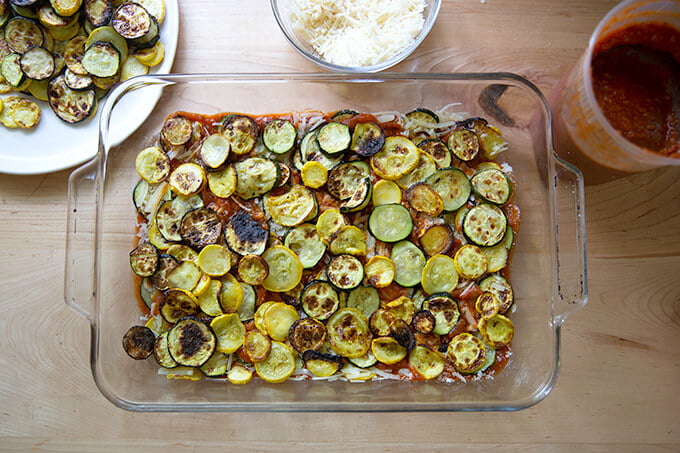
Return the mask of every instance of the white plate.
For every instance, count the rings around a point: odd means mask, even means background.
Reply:
[[[41,108],[41,120],[35,128],[28,130],[10,129],[0,125],[0,173],[19,174],[29,175],[47,173],[71,167],[91,159],[96,154],[98,147],[98,139],[99,119],[105,99],[102,99],[95,117],[89,119],[82,124],[70,125],[59,119],[52,111],[47,102],[37,101]],[[153,68],[151,73],[164,74],[170,71],[175,55],[178,40],[179,24],[178,0],[165,0],[166,14],[161,27],[161,39],[165,48],[165,56],[161,64]],[[129,105],[130,116],[120,123],[120,127],[112,133],[120,141],[136,130],[153,108],[157,99],[140,98],[138,105]]]

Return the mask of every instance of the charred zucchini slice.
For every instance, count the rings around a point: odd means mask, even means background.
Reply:
[[[210,326],[214,333],[217,341],[216,347],[217,351],[228,354],[235,352],[239,348],[243,345],[246,333],[246,329],[236,313],[232,313],[219,316],[211,321]]]
[[[0,75],[12,86],[16,88],[22,85],[26,81],[26,76],[21,67],[21,55],[17,53],[11,53],[3,57],[0,69]]]
[[[499,311],[499,313],[504,313],[509,309],[513,302],[513,292],[512,288],[506,279],[500,275],[494,274],[486,278],[480,282],[480,289],[483,291],[489,291],[497,297],[501,304]]]
[[[307,350],[302,355],[302,359],[304,362],[306,368],[314,375],[320,377],[328,377],[337,373],[343,365],[343,361],[341,357],[333,354],[324,353],[312,350]]]
[[[228,355],[221,352],[215,352],[210,358],[209,360],[199,367],[200,371],[207,377],[221,377],[227,374],[228,366],[230,359]]]
[[[266,327],[268,333],[273,340],[282,342],[288,339],[289,332],[294,322],[300,318],[294,307],[282,302],[277,302],[270,307],[264,314],[264,320]]]
[[[365,123],[359,123],[355,125],[351,143],[350,149],[360,155],[366,157],[370,157],[376,154],[384,145],[386,137],[384,132],[380,126],[372,122]]]
[[[408,210],[400,204],[382,204],[375,207],[372,211],[369,217],[369,230],[378,240],[391,243],[400,241],[408,237],[412,233],[413,224],[411,216]]]
[[[446,168],[451,166],[452,160],[451,152],[446,143],[439,139],[427,139],[418,143],[418,148],[429,155],[434,161],[437,168]]]
[[[448,294],[435,294],[426,299],[423,304],[423,309],[429,311],[435,317],[435,325],[433,332],[439,335],[446,335],[455,327],[460,317],[460,313],[457,302]]]
[[[331,156],[344,152],[350,146],[351,140],[350,128],[344,124],[336,122],[329,122],[322,126],[319,130],[316,137],[319,147],[322,151]]]
[[[343,109],[338,111],[331,116],[331,120],[338,122],[342,122],[346,120],[350,119],[360,114],[356,111],[351,109]]]
[[[227,273],[232,267],[235,260],[231,252],[223,246],[218,244],[212,244],[203,248],[198,255],[197,262],[202,272],[211,277],[220,277]]]
[[[317,139],[318,129],[316,129],[306,134],[300,142],[299,153],[300,166],[297,169],[301,169],[306,162],[317,161],[329,171],[342,161],[342,155],[335,157],[331,157],[322,152],[319,146]]]
[[[39,25],[35,22],[25,17],[16,16],[5,23],[5,39],[10,49],[19,54],[23,54],[31,48],[37,46],[42,46],[44,42],[44,35]]]
[[[151,243],[141,243],[130,252],[130,265],[134,273],[142,277],[149,277],[154,274],[157,268],[159,260],[158,250]]]
[[[111,23],[114,29],[125,39],[132,40],[143,38],[152,33],[158,33],[157,29],[158,25],[154,23],[152,17],[147,10],[137,3],[131,2],[126,2],[117,7],[112,16]]]
[[[267,159],[256,157],[252,157],[234,164],[237,180],[235,194],[245,199],[251,199],[265,194],[275,187],[278,179],[279,167],[272,161]],[[232,150],[237,154],[235,150],[233,141],[231,142]]]
[[[207,174],[208,186],[212,193],[217,196],[223,198],[228,198],[235,192],[237,185],[237,176],[234,168],[231,164],[224,168],[215,172],[211,172]]]
[[[441,224],[439,225],[435,225],[427,229],[419,239],[419,242],[424,252],[429,256],[433,256],[437,254],[445,254],[453,247],[454,241],[454,236],[451,227],[446,224]]]
[[[505,173],[500,170],[494,169],[488,169],[476,173],[471,180],[472,186],[476,195],[486,201],[497,205],[501,205],[505,203],[509,200],[512,193],[512,186],[509,179]]]
[[[426,183],[436,191],[442,199],[444,210],[449,211],[454,211],[460,208],[468,201],[472,189],[470,182],[466,175],[460,169],[453,167],[438,170],[426,180]]]
[[[508,145],[501,133],[498,129],[488,124],[487,121],[482,118],[470,118],[464,122],[464,126],[475,131],[479,138],[481,148],[481,152],[484,158],[490,160],[494,160],[501,153],[508,149]]]
[[[370,348],[365,355],[358,357],[348,358],[349,362],[356,366],[360,368],[368,368],[373,366],[378,362]]]
[[[443,355],[437,351],[434,351],[424,346],[418,345],[409,353],[409,363],[416,372],[425,379],[428,380],[434,379],[441,375],[444,369],[445,363],[445,359]]]
[[[406,192],[406,197],[411,207],[417,211],[422,212],[432,217],[438,216],[443,210],[443,201],[438,192],[428,185],[424,183],[416,183],[409,188]]]
[[[340,200],[348,200],[358,189],[366,177],[370,176],[370,170],[368,164],[362,161],[353,161],[351,162],[341,163],[333,168],[328,175],[327,188],[328,192],[336,198]]]
[[[396,340],[402,347],[406,348],[407,351],[411,351],[415,347],[416,343],[415,337],[409,325],[404,319],[398,319],[390,325],[390,336]]]
[[[453,131],[449,136],[447,140],[449,149],[459,159],[463,161],[470,161],[476,157],[480,148],[480,143],[479,138],[475,132],[468,129],[461,128]]]
[[[230,147],[228,140],[219,134],[212,134],[205,139],[202,144],[199,153],[202,162],[209,168],[215,169],[223,165],[226,161],[229,155]]]
[[[254,148],[259,132],[259,126],[251,117],[243,115],[228,115],[223,119],[219,129],[221,134],[227,138],[231,145],[231,149],[234,154],[240,155],[248,153]]]
[[[303,290],[301,296],[301,306],[304,312],[310,317],[321,320],[326,320],[340,307],[340,300],[337,292],[331,284],[322,280],[315,280],[308,284]]]
[[[293,251],[299,258],[303,268],[307,269],[315,267],[325,253],[326,247],[318,233],[315,225],[306,223],[289,230],[284,239],[284,245]]]
[[[257,330],[254,330],[246,332],[243,347],[245,352],[252,362],[257,362],[265,360],[268,356],[271,350],[271,346],[272,344],[270,338],[266,335]]]
[[[166,120],[161,130],[161,138],[165,140],[169,144],[175,146],[179,146],[187,144],[191,140],[193,133],[193,128],[191,120],[181,115],[174,115]]]
[[[479,278],[487,272],[487,264],[488,262],[486,257],[479,247],[471,244],[466,244],[459,249],[454,256],[454,263],[456,270],[460,275],[462,277],[468,279],[475,279]]]
[[[395,265],[389,258],[377,255],[371,258],[365,265],[365,271],[368,283],[377,288],[383,288],[389,286],[394,279],[395,273]]]
[[[111,77],[117,74],[121,65],[121,56],[117,49],[110,43],[102,41],[97,41],[87,48],[84,54],[81,62],[84,69],[90,74],[97,77]]]
[[[433,332],[436,324],[436,320],[433,314],[428,310],[420,310],[413,315],[411,322],[411,326],[414,332],[425,334],[429,334]]]
[[[390,259],[395,263],[395,276],[394,281],[400,285],[406,287],[411,287],[420,283],[422,278],[422,272],[426,262],[425,257],[420,249],[414,244],[407,240],[403,240],[394,244],[392,248]]]
[[[395,338],[389,337],[380,337],[372,340],[371,345],[371,350],[378,362],[390,365],[397,363],[404,359],[408,353],[408,350],[400,344]]]
[[[65,82],[68,87],[75,91],[83,91],[88,89],[93,88],[93,80],[91,76],[87,75],[76,74],[67,68],[64,72]]]
[[[277,154],[283,154],[291,150],[295,145],[297,138],[297,129],[291,121],[279,118],[268,122],[264,127],[262,137],[264,145],[271,151]]]
[[[264,360],[255,362],[255,369],[259,377],[266,382],[273,383],[279,383],[284,381],[294,373],[295,369],[295,357],[292,348],[283,343],[274,340],[271,345],[271,351]]]
[[[168,346],[168,331],[166,330],[159,335],[156,339],[154,345],[153,353],[156,360],[161,367],[169,369],[179,366],[179,364],[174,360],[170,354]]]
[[[252,285],[261,285],[268,275],[269,272],[267,264],[261,256],[254,254],[247,254],[240,259],[238,266],[238,273],[240,278],[246,283]]]
[[[182,240],[180,229],[182,220],[186,213],[194,209],[203,207],[203,202],[199,195],[195,195],[190,197],[184,197],[178,196],[172,199],[162,202],[156,212],[155,219],[156,226],[165,240],[178,242]]]
[[[455,289],[458,283],[458,274],[456,270],[455,264],[453,259],[447,255],[435,255],[429,258],[422,271],[422,287],[425,292],[429,294],[442,293],[447,293]]]
[[[375,173],[381,178],[391,180],[396,180],[404,176],[413,170],[418,165],[420,152],[418,148],[407,138],[402,136],[391,136],[386,139],[383,148],[377,153],[370,158],[370,164]]]
[[[212,356],[216,348],[217,342],[216,338],[212,330],[206,323],[194,318],[184,318],[179,320],[169,331],[168,336],[168,348],[172,357],[179,365],[195,367],[200,367]]]
[[[175,192],[183,196],[188,196],[196,194],[205,187],[206,179],[205,171],[200,166],[193,163],[185,163],[176,167],[169,175],[168,182]]]
[[[469,333],[462,333],[455,336],[450,342],[447,348],[447,357],[457,371],[466,374],[471,374],[479,371],[483,366],[485,362],[485,348],[482,340]]]
[[[314,195],[309,189],[302,185],[297,184],[292,186],[289,191],[281,195],[275,196],[271,196],[265,199],[265,206],[271,216],[272,220],[280,225],[289,227],[301,224],[310,217],[316,207],[316,201]]]
[[[344,201],[340,205],[340,212],[356,212],[365,209],[371,201],[372,193],[372,185],[370,177],[366,177],[360,184],[357,189],[350,198]]]
[[[373,186],[372,200],[374,207],[385,204],[400,204],[402,199],[402,192],[399,186],[395,182],[387,180],[381,179]]]
[[[321,349],[326,339],[326,326],[320,321],[312,317],[297,319],[292,325],[289,333],[288,340],[293,348],[300,353],[310,350],[317,351]]]
[[[155,335],[148,327],[142,326],[133,326],[124,334],[123,341],[123,348],[130,357],[136,360],[143,360],[148,358],[153,353],[155,340]]]
[[[284,246],[274,246],[264,251],[262,257],[267,264],[269,270],[269,274],[262,284],[265,289],[275,292],[285,292],[291,290],[301,282],[303,268],[300,261],[296,254],[288,248]]]
[[[36,46],[26,51],[21,57],[20,61],[21,69],[27,77],[33,80],[45,80],[52,76],[55,70],[55,64],[53,55],[46,49],[42,47]]]
[[[342,356],[350,358],[360,357],[366,354],[371,346],[371,336],[366,318],[363,314],[356,310],[351,308],[341,308],[327,321],[327,333],[329,342],[332,350]]]
[[[173,257],[166,254],[159,255],[159,261],[155,273],[148,279],[153,286],[153,287],[161,291],[167,290],[170,287],[167,278],[168,273],[178,264],[177,260]]]
[[[329,280],[336,288],[343,290],[347,290],[355,288],[361,284],[364,276],[364,271],[362,263],[355,257],[351,255],[346,254],[333,257],[328,265],[326,273]]]
[[[89,23],[95,27],[101,27],[107,24],[111,20],[113,13],[112,0],[84,0],[83,5],[83,12]]]
[[[160,313],[166,321],[172,324],[183,318],[197,314],[200,310],[200,306],[196,298],[188,291],[181,289],[170,289],[165,294],[161,304]]]
[[[417,126],[426,127],[431,127],[435,125],[440,122],[438,115],[431,110],[426,108],[417,108],[407,113],[406,116],[409,120],[413,121]]]
[[[198,208],[187,212],[182,218],[179,230],[180,235],[183,241],[190,246],[199,249],[217,242],[222,232],[222,223],[217,213],[209,208]]]
[[[226,224],[224,234],[225,240],[231,250],[240,255],[246,255],[250,254],[261,255],[265,250],[269,234],[268,230],[262,227],[260,223],[256,222],[248,212],[244,211],[239,211],[232,216]]]
[[[329,250],[331,254],[336,255],[347,254],[357,256],[365,256],[367,252],[367,249],[365,233],[360,229],[353,225],[345,225],[338,230],[333,236],[329,245]]]
[[[468,211],[463,220],[463,232],[466,238],[474,244],[487,247],[500,243],[504,236],[507,226],[507,219],[501,209],[495,205],[487,204],[479,204]]]
[[[71,124],[81,122],[87,119],[94,113],[97,102],[97,99],[93,89],[81,91],[76,91],[69,88],[65,82],[64,75],[58,75],[50,80],[48,87],[48,94],[50,107],[61,120]],[[158,182],[161,180],[147,180],[149,182]]]

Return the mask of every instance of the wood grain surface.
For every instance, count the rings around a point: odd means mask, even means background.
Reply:
[[[114,406],[101,395],[92,378],[89,360],[89,323],[66,307],[63,300],[67,181],[70,170],[39,176],[0,176],[0,447],[0,451],[175,451],[339,451],[490,451],[569,452],[573,451],[620,452],[680,451],[680,168],[664,168],[586,188],[589,303],[567,320],[562,329],[560,378],[550,396],[535,406],[515,413],[252,413],[182,414],[129,413]],[[393,70],[409,72],[506,71],[522,74],[547,93],[579,57],[599,19],[617,2],[609,0],[444,0],[438,21],[420,49]],[[180,1],[180,42],[173,70],[180,73],[219,72],[317,72],[316,68],[294,52],[279,32],[267,1]]]

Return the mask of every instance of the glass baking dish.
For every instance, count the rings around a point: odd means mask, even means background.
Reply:
[[[587,302],[583,185],[580,173],[554,155],[551,142],[550,112],[540,91],[528,81],[514,74],[408,74],[386,73],[375,75],[326,74],[241,74],[145,76],[129,80],[117,88],[102,107],[99,150],[94,159],[73,172],[69,181],[69,210],[65,278],[65,303],[91,324],[91,365],[95,383],[106,398],[121,408],[137,411],[395,411],[518,410],[536,404],[550,393],[559,373],[560,327],[569,315]],[[210,114],[229,111],[257,114],[315,109],[327,112],[347,108],[359,111],[409,111],[416,107],[440,108],[455,101],[459,110],[471,116],[482,116],[501,129],[511,148],[501,159],[510,162],[516,175],[516,197],[523,216],[512,263],[512,279],[517,309],[512,315],[516,329],[512,356],[506,368],[493,379],[469,383],[374,381],[355,383],[343,381],[288,381],[274,385],[256,379],[243,387],[215,380],[194,381],[170,380],[159,374],[155,360],[137,361],[128,358],[120,343],[126,328],[140,321],[128,258],[135,236],[135,212],[130,193],[138,178],[134,165],[136,153],[153,140],[168,114],[180,110]],[[142,123],[128,138],[109,134],[110,126],[119,122]],[[156,105],[146,120],[127,106],[141,101]]]

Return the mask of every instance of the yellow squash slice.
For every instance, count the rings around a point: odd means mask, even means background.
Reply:
[[[246,331],[244,324],[240,320],[237,314],[231,313],[218,316],[211,321],[210,325],[214,332],[217,339],[217,351],[229,354],[234,352],[243,345],[245,339]]]
[[[301,281],[303,269],[302,265],[296,254],[286,247],[282,246],[275,246],[268,249],[263,253],[262,257],[267,264],[269,270],[269,274],[262,284],[266,290],[277,292],[284,292],[289,291],[296,287]]]
[[[291,326],[300,317],[295,309],[295,308],[290,305],[280,302],[279,302],[272,305],[266,312],[264,318],[267,331],[273,340],[282,342],[287,340]]]
[[[267,358],[259,362],[255,362],[255,369],[259,377],[265,381],[271,383],[279,383],[284,381],[294,373],[296,365],[295,355],[292,348],[281,342],[275,341],[271,345],[271,350]]]
[[[420,376],[427,380],[435,379],[443,372],[445,363],[445,357],[437,351],[434,351],[424,346],[418,345],[409,353],[409,362],[410,364]]]
[[[429,258],[422,271],[422,287],[425,292],[429,294],[442,293],[447,293],[455,289],[458,283],[458,274],[455,267],[453,259],[447,255],[436,255]]]

